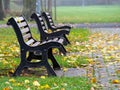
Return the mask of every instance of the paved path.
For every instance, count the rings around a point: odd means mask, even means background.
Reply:
[[[73,24],[73,27],[80,28],[115,28],[120,27],[120,23],[84,23],[82,24]]]
[[[120,62],[117,62],[113,59],[110,60],[112,61],[108,61],[108,62],[104,60],[104,56],[100,53],[94,53],[94,56],[93,54],[92,59],[93,57],[96,63],[94,66],[94,73],[97,80],[97,81],[101,87],[101,89],[99,90],[120,90],[120,83],[112,82],[115,80],[120,80],[120,78],[118,74],[115,72],[120,70]],[[120,35],[120,28],[93,28],[89,30],[94,33],[97,32],[108,33],[106,34],[112,35],[116,34],[116,33]],[[120,42],[119,40],[118,42]]]
[[[120,23],[81,23],[77,24],[68,24],[74,27],[75,28],[115,28],[120,27]],[[0,24],[0,28],[3,27],[9,27],[5,24]],[[35,24],[31,23],[33,24],[29,23],[31,27],[36,27],[36,24]],[[63,25],[65,24],[61,24],[59,25]]]

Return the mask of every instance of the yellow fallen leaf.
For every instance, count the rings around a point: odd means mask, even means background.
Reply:
[[[63,68],[63,70],[65,73],[68,69],[67,68]]]
[[[65,88],[61,88],[61,90],[65,90]]]
[[[47,78],[44,76],[39,77],[42,79],[43,79]]]
[[[24,84],[27,84],[31,82],[28,80],[23,81],[26,83]]]
[[[120,74],[120,70],[117,70],[116,73]]]
[[[22,21],[18,18],[16,18],[17,22],[20,23]]]
[[[10,81],[8,82],[14,82],[12,83],[16,82],[16,80],[12,78],[8,80]]]
[[[90,64],[94,64],[95,63],[93,59],[87,59]]]
[[[46,85],[40,86],[40,89],[50,89],[50,87],[47,83]]]
[[[52,30],[50,29],[49,28],[47,32],[49,33],[52,33]]]
[[[28,86],[27,90],[31,90],[30,86],[29,88]]]
[[[113,82],[111,83],[116,84],[120,84],[120,81],[116,79],[111,81]]]
[[[41,86],[40,85],[38,81],[34,81],[33,84],[33,85],[39,87],[37,86]]]
[[[8,73],[14,73],[14,70],[12,69],[8,71],[10,72]]]
[[[1,90],[11,90],[10,87],[6,87]]]
[[[91,83],[96,83],[97,81],[95,77],[94,76],[91,80]]]
[[[90,90],[95,90],[92,86]]]

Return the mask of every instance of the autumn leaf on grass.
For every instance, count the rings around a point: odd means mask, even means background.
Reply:
[[[44,76],[39,77],[42,79],[43,79],[47,78]]]
[[[9,82],[15,83],[16,81],[16,80],[12,78],[8,80],[10,81]]]
[[[89,90],[95,90],[94,87],[90,87],[92,88]]]
[[[65,90],[65,88],[61,88],[60,90]]]
[[[50,89],[50,86],[48,84],[38,87],[41,89],[46,89],[44,90],[49,89]]]
[[[9,73],[13,73],[12,74],[15,72],[13,71],[15,70],[11,69],[10,68]]]
[[[31,82],[28,80],[23,81],[26,83],[24,84],[27,84]]]
[[[29,88],[28,86],[27,90],[31,90],[30,86]]]
[[[112,79],[112,84],[120,84],[120,81],[116,79],[114,79],[113,81]]]
[[[34,81],[33,84],[33,85],[39,87],[37,86],[41,86],[40,85],[38,81]]]
[[[6,87],[1,90],[11,90],[11,88],[10,87]]]

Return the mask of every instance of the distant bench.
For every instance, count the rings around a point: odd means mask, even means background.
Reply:
[[[70,43],[67,37],[65,36],[67,35],[71,32],[70,31],[69,29],[66,29],[67,27],[67,25],[66,28],[65,27],[65,26],[57,29],[56,27],[56,30],[52,28],[49,28],[49,26],[45,24],[45,21],[41,15],[36,13],[33,13],[31,16],[31,18],[35,20],[37,24],[39,32],[41,33],[40,36],[41,36],[41,40],[45,40],[51,38],[59,37],[64,39],[64,45],[66,45]]]

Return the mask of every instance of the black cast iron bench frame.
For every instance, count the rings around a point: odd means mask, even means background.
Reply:
[[[20,47],[20,54],[21,60],[19,65],[15,71],[13,75],[14,76],[19,76],[24,68],[34,67],[38,67],[45,66],[46,70],[47,68],[48,75],[51,75],[56,76],[56,73],[54,71],[55,68],[59,68],[60,70],[60,65],[59,65],[54,57],[52,52],[52,48],[58,48],[60,51],[61,52],[65,55],[66,54],[66,50],[65,49],[61,43],[62,41],[63,43],[63,39],[62,38],[56,39],[56,38],[48,40],[45,40],[41,42],[40,41],[36,41],[32,36],[30,29],[30,28],[27,23],[27,22],[23,16],[18,17],[14,18],[12,17],[8,20],[7,25],[11,25],[13,28],[16,34]],[[50,58],[53,64],[53,69],[51,66],[48,61],[48,58]],[[33,59],[37,59],[41,61],[39,62],[29,62]],[[39,55],[36,55],[35,52],[39,52]],[[28,58],[27,56],[27,52],[29,53]]]

